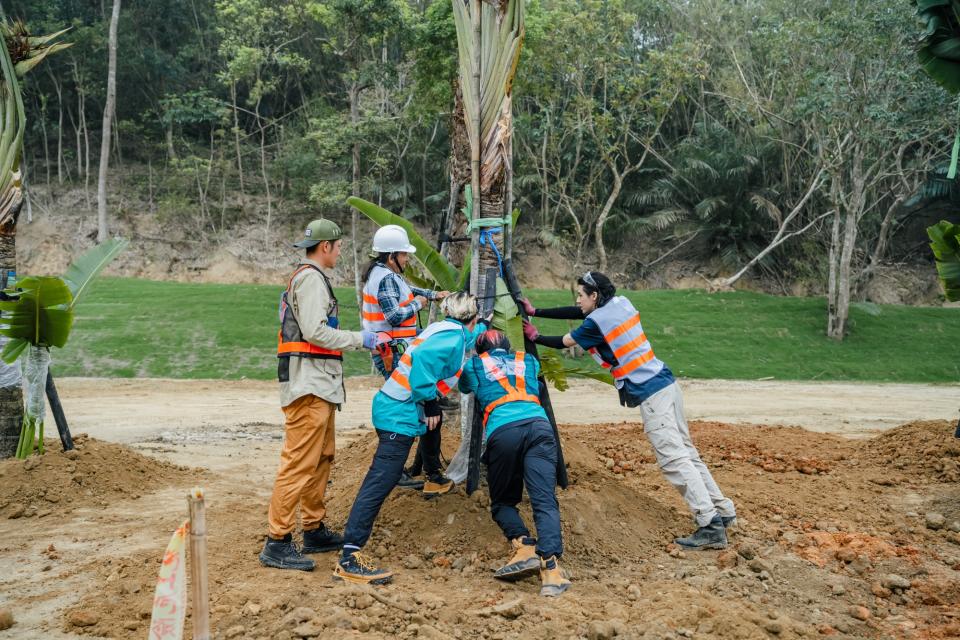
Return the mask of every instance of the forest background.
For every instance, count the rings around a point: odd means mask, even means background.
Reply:
[[[953,98],[922,74],[914,49],[922,28],[909,1],[533,0],[527,3],[526,33],[513,96],[514,203],[522,212],[515,251],[523,282],[540,287],[564,286],[583,268],[600,268],[628,288],[741,285],[770,292],[835,297],[845,290],[853,301],[939,304],[940,294],[924,228],[942,218],[957,222],[955,181],[945,178],[958,117]],[[138,0],[122,6],[118,27],[117,95],[108,185],[108,233],[130,236],[134,247],[116,262],[113,273],[159,279],[196,279],[235,282],[281,282],[296,254],[288,245],[310,219],[323,214],[350,229],[347,195],[357,194],[407,218],[433,239],[450,204],[449,137],[456,78],[456,37],[450,2],[391,0]],[[49,58],[23,81],[28,124],[24,155],[28,198],[19,228],[20,271],[56,273],[97,237],[96,182],[107,81],[107,40],[112,4],[104,0],[16,0],[3,3],[8,17],[22,19],[31,33],[51,33],[67,27],[72,47]],[[348,258],[337,272],[340,283],[352,283],[353,264]],[[365,243],[375,226],[364,220],[357,236]]]

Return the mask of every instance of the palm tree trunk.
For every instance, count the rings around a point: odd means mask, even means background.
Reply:
[[[6,374],[15,379],[14,383],[0,386],[0,460],[14,456],[16,451],[23,417],[23,400],[18,363],[14,365],[15,370],[0,362],[0,379]],[[5,276],[16,272],[16,224],[23,201],[14,205],[12,214],[0,228],[0,272]]]

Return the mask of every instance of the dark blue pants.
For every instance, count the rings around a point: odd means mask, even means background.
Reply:
[[[413,462],[410,467],[410,476],[418,476],[423,472],[429,477],[441,472],[440,458],[441,444],[441,429],[429,430],[419,438],[417,448]],[[374,365],[379,373],[386,379],[390,378],[393,368],[388,370],[381,356],[375,350],[371,356]],[[393,353],[393,364],[397,363],[402,355],[394,348]]]
[[[499,427],[487,441],[486,457],[492,516],[509,540],[530,535],[517,509],[525,484],[532,507],[538,537],[537,552],[541,557],[561,556],[563,551],[559,506],[555,493],[557,457],[557,445],[551,424],[540,418]]]
[[[374,522],[386,498],[399,481],[414,438],[388,431],[376,430],[379,440],[379,444],[369,469],[352,506],[344,532],[345,545],[350,545],[361,548],[366,544],[372,532]]]

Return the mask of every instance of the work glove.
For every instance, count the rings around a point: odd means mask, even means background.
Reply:
[[[424,412],[425,420],[428,430],[432,430],[442,425],[442,419],[443,417],[440,405],[437,399],[435,399],[424,402]]]
[[[387,332],[375,332],[366,330],[362,330],[361,332],[363,347],[370,350],[375,350],[380,345],[390,342],[392,338]]]
[[[532,323],[527,320],[523,320],[523,333],[526,339],[532,342],[536,341],[540,334],[536,327]]]
[[[524,297],[520,300],[521,306],[526,314],[531,317],[536,315],[536,309],[529,300],[528,298]]]

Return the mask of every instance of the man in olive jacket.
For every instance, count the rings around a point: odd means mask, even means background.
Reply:
[[[303,240],[293,245],[306,250],[306,255],[292,275],[280,303],[280,330],[278,336],[278,375],[282,408],[286,419],[283,449],[268,513],[268,536],[259,560],[265,566],[283,569],[313,570],[314,561],[301,555],[336,550],[344,543],[342,536],[328,529],[323,522],[326,514],[324,496],[335,453],[335,412],[345,400],[342,362],[344,350],[372,349],[377,345],[378,333],[346,331],[339,329],[337,300],[324,269],[333,269],[341,251],[341,229],[331,221],[319,218],[308,225]],[[296,526],[296,510],[299,505],[304,542],[301,552],[292,543],[292,533]]]

